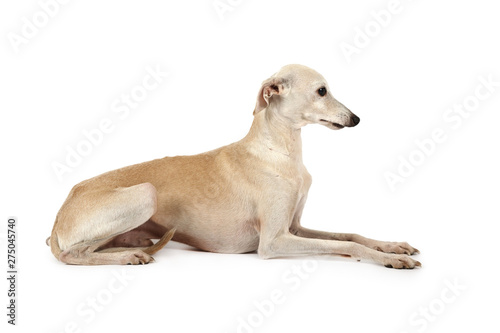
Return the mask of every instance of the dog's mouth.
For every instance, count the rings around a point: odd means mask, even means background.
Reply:
[[[344,128],[344,126],[340,124],[323,119],[320,119],[320,123],[322,123],[324,125],[332,127],[335,129],[340,129]]]

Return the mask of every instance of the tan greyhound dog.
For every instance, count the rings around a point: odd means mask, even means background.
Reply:
[[[422,264],[408,256],[419,252],[407,243],[386,242],[369,239],[356,234],[343,234],[311,230],[301,226],[300,220],[312,179],[302,162],[301,127],[315,122],[335,130],[358,125],[360,119],[331,95],[326,81],[318,72],[301,65],[287,65],[263,83],[257,97],[253,123],[248,134],[240,141],[199,155],[167,157],[115,170],[82,182],[73,188],[57,215],[49,242],[54,256],[64,263],[88,265],[109,264],[146,264],[153,261],[152,255],[172,239],[208,251],[223,253],[243,253],[258,251],[260,258],[325,254],[371,260],[389,267],[400,268],[413,268]],[[160,239],[155,245],[150,239]]]

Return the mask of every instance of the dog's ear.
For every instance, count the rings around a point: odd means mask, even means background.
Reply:
[[[263,82],[258,94],[255,108],[253,114],[254,115],[261,111],[265,108],[270,104],[271,98],[274,95],[283,95],[287,91],[288,87],[288,81],[283,78],[273,76]]]

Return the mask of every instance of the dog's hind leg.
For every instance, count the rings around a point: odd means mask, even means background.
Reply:
[[[58,214],[50,240],[52,252],[60,261],[70,264],[90,265],[111,264],[145,264],[153,261],[151,255],[162,247],[173,236],[173,231],[164,234],[159,242],[146,248],[118,248],[113,251],[100,251],[117,236],[128,232],[140,226],[149,220],[157,210],[157,196],[155,187],[147,182],[133,186],[108,190],[92,190],[83,185],[74,188]]]
[[[109,248],[126,247],[124,248],[137,247],[148,247],[154,244],[150,239],[160,239],[168,230],[164,227],[149,220],[149,221],[127,232],[121,234],[115,237],[107,243],[99,248],[98,252],[99,251]]]
[[[155,244],[145,248],[133,248],[113,247],[100,250],[100,246],[111,240],[107,239],[99,241],[93,241],[76,244],[60,254],[59,259],[67,264],[92,265],[101,265],[124,264],[134,265],[139,264],[147,264],[154,261],[152,255],[165,246],[166,243],[172,238],[175,231],[174,228],[164,234],[162,238]]]

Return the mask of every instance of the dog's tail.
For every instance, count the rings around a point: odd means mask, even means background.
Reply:
[[[46,240],[46,244],[50,247],[51,251],[58,261],[60,255],[62,251],[60,247],[56,231],[55,230],[57,223],[58,220],[56,216],[56,218],[51,234]]]
[[[62,251],[60,248],[57,235],[54,230],[51,236],[47,238],[46,243],[51,249],[51,251],[56,258],[57,259],[59,260],[59,257]]]
[[[167,232],[162,236],[158,242],[153,245],[143,249],[144,252],[151,255],[155,254],[157,252],[165,246],[172,238],[176,230],[175,227]]]

